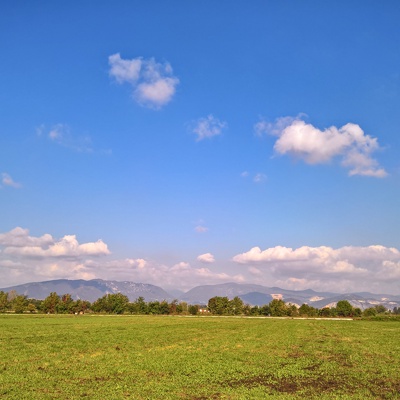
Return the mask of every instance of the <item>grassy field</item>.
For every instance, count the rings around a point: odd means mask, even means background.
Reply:
[[[0,399],[76,399],[80,398],[101,399],[275,399],[395,399],[400,398],[400,322],[271,319],[192,317],[108,316],[0,315]]]

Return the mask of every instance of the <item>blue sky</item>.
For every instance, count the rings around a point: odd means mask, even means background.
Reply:
[[[5,1],[0,16],[0,47],[2,58],[0,80],[0,287],[29,282],[62,278],[99,278],[151,283],[170,289],[186,290],[198,285],[235,281],[299,289],[400,293],[399,209],[400,187],[400,56],[399,1],[303,1],[212,1],[192,2],[178,1],[120,2],[88,1],[73,3]]]

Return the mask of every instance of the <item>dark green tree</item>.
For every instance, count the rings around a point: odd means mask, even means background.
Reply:
[[[333,316],[332,309],[328,307],[325,307],[319,310],[319,316],[322,317],[329,317]]]
[[[364,317],[368,317],[375,316],[377,313],[377,311],[375,307],[368,307],[370,308],[366,308],[363,312],[362,314]]]
[[[104,312],[114,314],[121,314],[127,311],[129,300],[127,296],[120,293],[114,294],[107,294],[95,301],[92,305],[93,311],[98,312]]]
[[[353,312],[354,313],[352,305],[346,300],[341,300],[337,302],[336,308],[336,312],[339,317],[349,317],[353,316]]]
[[[199,306],[197,305],[189,305],[188,310],[188,312],[192,315],[197,315],[199,312]]]
[[[225,315],[229,314],[229,301],[228,297],[224,297],[216,296],[208,300],[208,309],[212,314],[219,315]]]
[[[164,315],[168,315],[170,312],[170,304],[165,300],[163,300],[160,304],[160,314]]]
[[[287,306],[283,300],[279,299],[273,299],[269,304],[270,312],[271,316],[275,316],[279,317],[286,316],[290,313]]]
[[[316,317],[318,313],[318,310],[315,308],[307,304],[302,304],[299,309],[298,311],[300,316],[307,317]]]
[[[229,308],[230,314],[235,315],[241,315],[243,314],[244,306],[243,300],[236,296],[229,302]]]
[[[148,312],[149,314],[153,314],[158,315],[156,314],[161,314],[160,302],[158,301],[153,301],[148,303]]]
[[[259,315],[261,314],[260,309],[260,307],[258,305],[254,305],[256,306],[251,307],[250,311],[250,315],[255,316]],[[268,313],[266,315],[270,314],[269,313],[269,309],[268,308]]]

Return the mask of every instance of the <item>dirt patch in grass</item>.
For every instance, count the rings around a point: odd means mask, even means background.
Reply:
[[[253,376],[231,381],[225,383],[228,387],[235,388],[243,387],[250,388],[261,386],[266,387],[274,391],[282,393],[293,394],[300,392],[304,394],[339,392],[344,392],[351,395],[358,389],[356,385],[350,383],[348,378],[344,376],[326,377],[328,376],[302,377],[284,377],[278,378],[272,375],[265,375]],[[389,379],[378,381],[370,382],[371,389],[367,388],[375,398],[385,398],[389,395],[400,395],[400,382],[394,381]],[[360,382],[359,386],[364,388],[364,384]]]

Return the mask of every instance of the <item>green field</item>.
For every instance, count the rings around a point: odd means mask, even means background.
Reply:
[[[275,319],[271,318],[114,316],[0,315],[0,399],[122,399],[126,398],[137,399],[309,399],[391,399],[400,398],[400,323],[395,321],[358,321]]]

